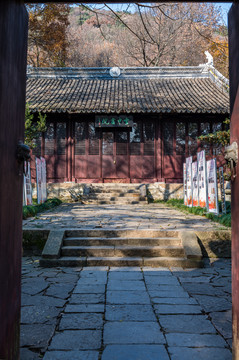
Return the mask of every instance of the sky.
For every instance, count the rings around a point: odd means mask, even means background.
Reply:
[[[227,14],[232,4],[233,3],[217,3],[217,5],[218,5],[222,8],[223,18],[225,22],[226,26],[227,24]]]
[[[228,22],[227,17],[228,12],[232,4],[233,3],[223,3],[217,2],[219,3],[214,3],[222,8],[223,19],[226,25],[227,25]],[[110,7],[113,8],[115,10],[126,10],[128,6],[128,4],[124,4],[120,3],[112,4],[111,2]]]

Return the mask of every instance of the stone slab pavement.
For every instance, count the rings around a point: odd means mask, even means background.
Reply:
[[[102,228],[106,229],[140,229],[177,230],[187,230],[198,231],[202,230],[206,231],[228,229],[220,224],[215,223],[201,216],[186,214],[162,204],[128,205],[84,205],[77,203],[65,203],[54,209],[38,215],[34,218],[30,218],[23,221],[23,228],[26,229],[82,229],[98,229]]]
[[[81,268],[41,268],[37,257],[24,257],[22,267],[22,306],[21,329],[21,360],[33,360],[37,359],[52,360],[199,360],[228,360],[232,358],[231,349],[232,344],[231,321],[231,260],[219,259],[209,260],[204,269],[158,268],[137,267],[127,268],[91,267]]]

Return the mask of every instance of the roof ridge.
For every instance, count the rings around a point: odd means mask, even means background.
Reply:
[[[78,79],[106,79],[104,80],[113,79],[142,79],[175,78],[185,78],[210,77],[209,66],[206,64],[196,66],[178,66],[148,67],[125,67],[113,68],[109,67],[93,68],[83,68],[67,67],[61,68],[53,67],[39,68],[28,66],[27,71],[27,78],[51,78],[56,79],[60,78],[71,79],[75,78]]]

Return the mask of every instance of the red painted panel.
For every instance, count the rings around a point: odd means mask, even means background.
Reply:
[[[67,177],[66,172],[67,172],[67,168],[66,155],[57,155],[55,158],[55,178],[60,180],[65,181]]]
[[[130,155],[130,178],[133,179],[141,179],[142,177],[142,158],[139,154],[139,156],[135,155]]]
[[[82,156],[78,155],[75,155],[75,177],[79,179],[86,178],[87,178],[87,165],[88,157],[83,155]]]
[[[101,160],[99,155],[88,155],[87,160],[87,176],[90,178],[101,178],[100,160]]]
[[[172,155],[165,155],[163,161],[163,177],[166,178],[176,178],[175,173],[179,172],[179,166],[181,165],[181,161],[178,161],[178,158]]]
[[[55,178],[55,159],[54,155],[45,155],[46,162],[46,166],[47,180],[54,180]]]
[[[116,178],[116,166],[115,162],[114,157],[113,155],[102,155],[102,177],[105,178]]]
[[[33,155],[31,155],[30,167],[31,171],[31,178],[33,182],[36,182],[36,167],[35,158],[37,158]]]
[[[147,156],[145,154],[142,158],[142,177],[147,179],[148,178],[155,178],[155,157],[153,156]]]
[[[128,155],[116,155],[116,177],[121,179],[125,178],[129,178],[129,174],[128,159]]]

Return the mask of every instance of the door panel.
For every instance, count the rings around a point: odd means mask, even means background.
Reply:
[[[116,178],[116,169],[115,148],[114,137],[114,133],[113,131],[111,132],[103,132],[102,135],[102,177],[105,178]]]
[[[88,148],[87,169],[87,177],[93,179],[100,179],[101,177],[101,170],[100,166],[101,162],[100,149],[100,135],[99,130],[97,130],[96,131],[94,122],[90,122],[89,124],[88,131]]]
[[[155,136],[155,125],[154,121],[143,122],[143,147],[142,168],[142,178],[147,179],[153,179],[156,177],[155,170],[155,150],[154,146]]]
[[[119,178],[129,178],[129,169],[128,142],[128,131],[116,131],[115,133],[116,147],[116,177]]]

